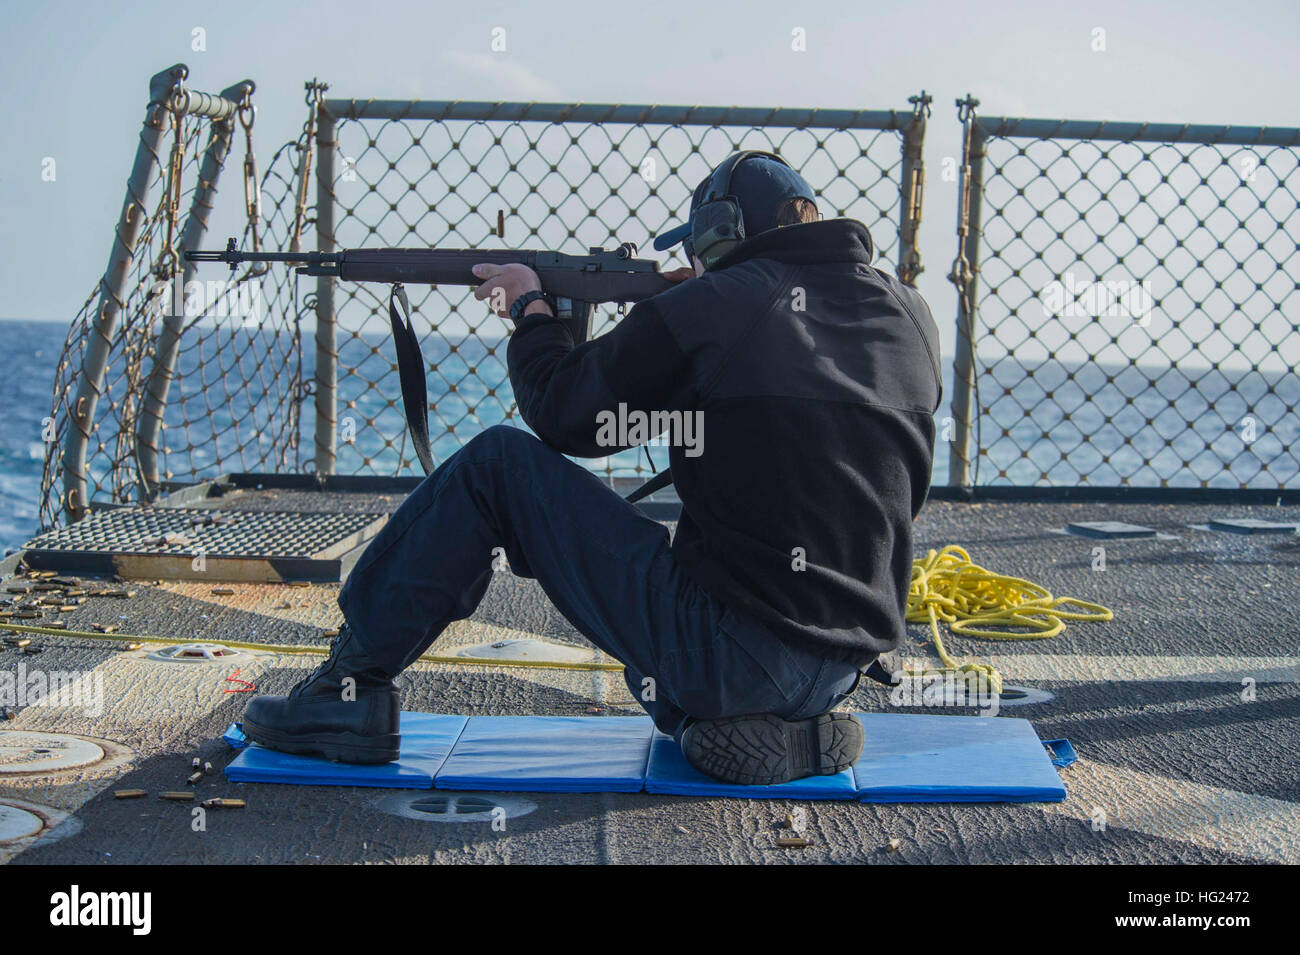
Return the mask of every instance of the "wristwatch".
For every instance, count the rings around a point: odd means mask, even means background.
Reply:
[[[525,308],[534,301],[542,300],[550,307],[553,314],[559,314],[554,297],[540,290],[531,290],[519,296],[510,307],[509,314],[512,321],[517,324],[523,320]]]

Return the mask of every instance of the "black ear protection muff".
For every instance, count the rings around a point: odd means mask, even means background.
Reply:
[[[731,194],[731,181],[734,171],[740,163],[752,157],[765,157],[789,166],[782,158],[773,153],[761,151],[742,151],[728,157],[712,173],[697,204],[691,214],[692,234],[683,242],[688,259],[697,255],[706,270],[710,269],[733,248],[745,239],[743,216],[738,199]]]

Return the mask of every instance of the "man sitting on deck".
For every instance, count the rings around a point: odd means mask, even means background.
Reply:
[[[866,226],[851,219],[820,220],[811,187],[778,156],[751,152],[731,155],[695,189],[689,222],[655,241],[660,250],[682,241],[694,268],[669,273],[678,285],[635,306],[610,332],[576,347],[532,270],[520,264],[475,266],[484,283],[475,292],[516,322],[506,358],[521,417],[538,436],[507,426],[489,428],[444,462],[408,497],[354,567],[338,599],[346,620],[325,663],[288,694],[254,698],[243,719],[249,737],[274,749],[367,764],[398,756],[399,702],[393,678],[422,654],[450,622],[471,616],[484,595],[502,546],[514,574],[535,578],[555,606],[594,644],[624,664],[627,687],[698,770],[729,783],[768,784],[841,771],[856,762],[864,741],[859,722],[833,709],[856,687],[860,670],[901,642],[912,561],[912,523],[928,492],[940,382],[937,329],[921,295],[871,263],[874,248]],[[611,439],[610,421],[643,418],[707,424],[689,446],[674,442],[668,458],[683,510],[674,536],[565,455],[602,458],[648,437]]]

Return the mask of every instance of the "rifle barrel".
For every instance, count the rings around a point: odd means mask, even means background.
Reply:
[[[219,262],[227,264],[238,264],[246,262],[275,262],[308,264],[319,262],[331,262],[337,259],[337,253],[306,252],[293,253],[277,252],[246,252],[226,249],[221,251],[213,250],[188,250],[183,253],[185,261],[202,262]]]
[[[532,250],[416,249],[353,249],[334,252],[245,252],[235,249],[233,239],[225,250],[188,250],[183,255],[188,262],[220,262],[234,267],[243,263],[286,263],[299,265],[299,274],[339,277],[342,281],[477,286],[483,281],[472,273],[472,266],[481,263],[499,264],[522,263],[536,270],[544,288],[553,295],[596,304],[606,302],[636,302],[662,292],[673,285],[660,273],[657,262],[634,258],[626,246],[612,252],[593,248],[587,256]]]

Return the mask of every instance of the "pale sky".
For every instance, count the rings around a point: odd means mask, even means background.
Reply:
[[[247,76],[257,82],[259,160],[296,135],[305,117],[302,82],[316,76],[331,84],[330,96],[905,109],[907,97],[925,87],[936,99],[925,151],[929,173],[922,250],[927,269],[920,283],[948,340],[955,301],[945,277],[953,257],[954,186],[937,175],[943,157],[957,153],[958,129],[952,101],[970,90],[986,115],[1286,126],[1300,125],[1297,69],[1300,5],[1291,0],[1235,4],[1191,2],[828,2],[731,4],[348,2],[24,2],[1,0],[0,78],[7,92],[6,133],[0,140],[0,317],[69,321],[105,267],[153,73],[180,61],[190,66],[190,88],[215,92]],[[237,211],[239,146],[226,175],[224,202]],[[508,54],[489,51],[494,27],[507,29]],[[808,51],[792,53],[789,39],[794,28],[806,30]],[[1093,29],[1106,30],[1106,52],[1091,51]],[[55,182],[41,181],[46,156],[57,162]],[[206,31],[206,51],[190,49],[195,27]]]

